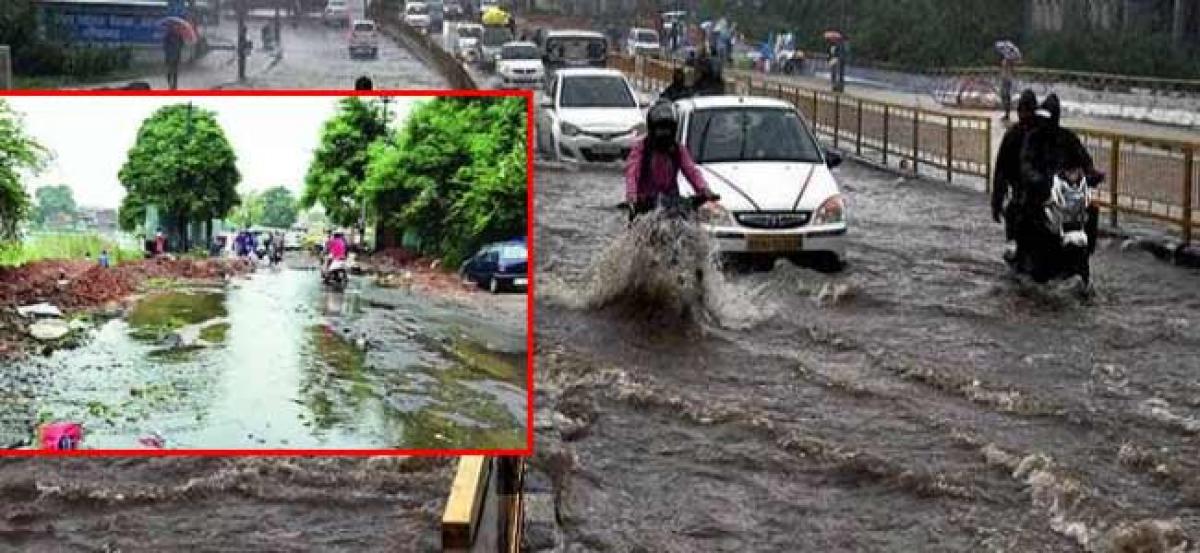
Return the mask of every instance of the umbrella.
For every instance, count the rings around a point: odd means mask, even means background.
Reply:
[[[198,38],[198,34],[192,24],[186,20],[179,17],[171,16],[160,20],[158,24],[168,27],[168,32],[173,32],[178,33],[183,40],[188,44],[192,44],[196,42]]]
[[[834,30],[829,30],[824,33],[824,39],[830,42],[839,42],[843,40],[844,36],[840,31]]]
[[[995,42],[995,48],[1000,55],[1005,59],[1012,61],[1016,61],[1022,59],[1022,54],[1019,48],[1011,41],[1005,40]]]

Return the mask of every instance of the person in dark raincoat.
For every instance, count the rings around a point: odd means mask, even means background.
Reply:
[[[178,86],[178,75],[181,62],[184,40],[179,30],[173,25],[167,27],[163,37],[163,46],[166,66],[167,68],[167,82],[169,90],[175,90]]]
[[[1000,145],[994,176],[991,203],[993,221],[1004,222],[1006,239],[1009,243],[1005,253],[1005,258],[1010,260],[1016,258],[1016,225],[1020,210],[1019,205],[1023,199],[1020,187],[1021,177],[1021,150],[1028,134],[1035,128],[1038,105],[1035,93],[1027,89],[1021,95],[1018,105],[1018,123],[1007,130]]]
[[[681,68],[676,68],[673,72],[673,76],[671,84],[662,92],[661,97],[662,99],[673,102],[690,96],[692,92],[691,87],[687,86],[685,71]]]
[[[705,54],[696,60],[697,78],[692,90],[695,96],[708,96],[723,95],[725,92],[725,82],[718,65],[714,64],[712,59]]]

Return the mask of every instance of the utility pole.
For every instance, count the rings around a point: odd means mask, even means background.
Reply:
[[[246,0],[235,0],[236,4],[235,8],[237,13],[237,45],[238,67],[238,80],[243,82],[246,78],[246,58],[249,52],[249,42],[247,38],[247,29],[246,25],[247,9]]]
[[[275,0],[275,10],[273,26],[274,26],[274,38],[275,48],[277,52],[277,56],[282,56],[281,33],[281,15],[282,3],[286,0]]]
[[[193,104],[190,100],[187,105],[185,129],[184,148],[184,155],[186,156],[190,145],[192,141],[193,131]],[[189,237],[190,233],[189,222],[186,216],[183,218],[182,233],[182,252],[186,254],[189,250]],[[187,175],[189,188],[194,190],[195,184],[193,175],[189,172]]]

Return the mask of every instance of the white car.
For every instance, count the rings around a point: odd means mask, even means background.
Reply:
[[[847,227],[846,204],[831,169],[841,163],[840,155],[822,149],[801,116],[792,105],[776,99],[732,96],[715,96],[681,100],[675,104],[679,112],[681,141],[695,160],[712,191],[720,196],[719,208],[705,215],[705,228],[715,239],[722,253],[751,254],[774,261],[775,256],[786,255],[815,254],[822,265],[839,269],[844,261]],[[680,188],[682,194],[691,195],[691,187],[681,175]]]
[[[536,88],[544,83],[545,73],[539,50],[535,44],[530,42],[509,42],[502,47],[500,60],[498,60],[496,72],[501,77],[501,88]]]
[[[652,55],[660,52],[660,41],[658,33],[652,30],[644,28],[633,28],[628,34],[625,47],[627,55],[631,56],[644,55]]]
[[[331,25],[344,26],[349,24],[349,13],[347,5],[347,0],[328,0],[322,14],[322,22],[326,25]]]
[[[377,58],[379,49],[379,40],[375,22],[368,20],[360,20],[352,22],[349,46],[350,58],[362,57]]]
[[[426,3],[420,2],[408,2],[404,8],[403,21],[408,25],[416,29],[428,31],[430,24],[430,20],[429,9]]]
[[[612,69],[579,68],[558,70],[544,92],[536,128],[538,149],[544,154],[555,159],[571,158],[577,161],[615,161],[627,157],[638,137],[646,132],[643,111],[644,103],[622,72]]]
[[[459,24],[456,30],[456,38],[453,45],[455,56],[470,63],[474,63],[479,61],[481,42],[484,30],[482,25],[478,24]]]

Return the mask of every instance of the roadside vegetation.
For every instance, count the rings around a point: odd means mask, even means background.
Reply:
[[[19,242],[11,241],[0,244],[0,266],[18,266],[35,261],[47,259],[98,259],[102,251],[108,251],[110,263],[117,264],[122,262],[143,259],[143,254],[139,250],[121,248],[115,241],[103,237],[95,233],[45,233],[35,235]]]
[[[72,45],[62,38],[51,23],[45,36],[40,36],[36,5],[33,0],[4,0],[0,5],[0,43],[11,46],[14,76],[27,80],[20,84],[36,86],[53,86],[68,82],[103,76],[129,69],[132,65],[132,51],[126,48],[103,48]]]

